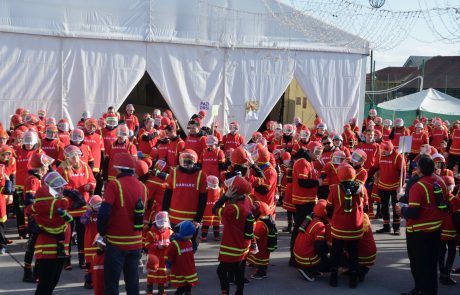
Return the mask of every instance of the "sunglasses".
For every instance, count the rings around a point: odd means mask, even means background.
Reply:
[[[329,142],[324,142],[321,144],[326,145],[330,145],[333,143]]]

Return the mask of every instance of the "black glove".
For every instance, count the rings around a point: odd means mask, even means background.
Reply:
[[[14,193],[14,189],[13,184],[11,180],[7,180],[5,183],[5,185],[2,192],[5,195],[12,195]]]

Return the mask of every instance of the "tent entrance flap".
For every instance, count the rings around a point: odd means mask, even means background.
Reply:
[[[167,103],[150,76],[147,71],[144,74],[130,93],[125,100],[118,110],[118,112],[123,113],[125,112],[126,106],[128,104],[133,104],[135,111],[136,115],[141,119],[144,113],[149,113],[151,116],[154,109],[160,109],[162,112],[166,109],[170,109]]]

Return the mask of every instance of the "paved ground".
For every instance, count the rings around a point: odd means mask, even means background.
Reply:
[[[376,265],[370,271],[365,281],[354,290],[349,290],[346,277],[341,277],[337,288],[329,287],[327,278],[320,279],[313,283],[304,281],[295,268],[288,267],[289,247],[289,239],[287,235],[280,234],[279,250],[272,255],[267,279],[253,282],[245,287],[245,294],[315,294],[370,294],[374,295],[395,294],[410,290],[413,286],[409,268],[404,235],[397,237],[389,235],[376,236],[377,241],[378,253]],[[217,253],[219,245],[216,241],[207,243],[202,243],[196,256],[196,260],[199,276],[200,284],[193,289],[193,294],[220,294],[219,285],[215,271],[217,266]],[[9,294],[34,294],[35,285],[21,282],[22,270],[11,257],[5,255],[0,257],[0,293]],[[60,282],[55,291],[56,294],[92,294],[92,292],[83,288],[83,279],[84,271],[76,267],[76,261],[74,260],[74,269],[70,271],[63,271]],[[460,276],[456,275],[459,285],[451,287],[440,286],[439,294],[446,295],[460,294]],[[22,262],[23,257],[22,253],[25,241],[16,241],[10,248],[12,254]],[[145,276],[140,268],[141,284],[141,294],[145,294]],[[374,230],[382,225],[379,220],[373,223]],[[460,267],[460,261],[458,255],[454,267]],[[284,221],[284,214],[280,213],[279,219]],[[11,229],[9,237],[14,237],[14,233]],[[279,228],[283,226],[285,222],[279,222]],[[173,290],[168,290],[167,294],[174,294]],[[245,273],[250,274],[251,268]]]

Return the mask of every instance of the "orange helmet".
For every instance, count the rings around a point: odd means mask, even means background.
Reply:
[[[394,146],[392,142],[390,141],[385,141],[380,144],[381,154],[386,155],[384,156],[389,155],[393,152]]]
[[[138,177],[139,177],[143,176],[148,173],[148,166],[146,162],[142,160],[138,160],[136,161],[135,172]]]
[[[356,175],[356,172],[354,168],[348,164],[343,164],[339,166],[337,174],[340,182],[349,181],[355,180],[354,179]]]
[[[196,152],[194,150],[190,149],[184,149],[179,155],[179,165],[182,167],[186,168],[190,168],[194,166],[198,161],[198,157]]]
[[[136,162],[135,161],[134,157],[128,153],[124,152],[120,153],[116,153],[113,160],[113,167],[119,169],[123,169],[135,171]]]
[[[247,153],[246,152],[243,148],[244,147],[239,147],[235,149],[234,149],[232,153],[231,154],[231,163],[234,165],[244,165],[248,163],[249,162]]]
[[[242,195],[251,193],[252,189],[252,187],[251,183],[244,179],[243,177],[239,176],[235,176],[225,181],[225,185],[229,188],[232,187],[230,188],[236,189],[236,193],[239,195]]]
[[[53,163],[54,161],[54,159],[50,157],[45,154],[34,154],[31,159],[30,161],[30,165],[32,169],[38,169],[49,165]]]
[[[331,159],[332,164],[339,165],[345,161],[346,157],[345,153],[343,151],[339,150],[338,150],[334,152]]]
[[[218,189],[219,187],[219,180],[216,176],[212,175],[208,175],[210,176],[207,176],[207,187],[210,189]]]
[[[79,129],[75,129],[70,132],[70,139],[71,141],[79,144],[80,143],[84,140],[84,134],[83,130]]]
[[[270,161],[270,154],[267,148],[260,144],[257,144],[257,154],[258,154],[257,158],[257,162],[262,164],[267,163]]]
[[[327,215],[326,207],[327,205],[327,201],[323,199],[320,199],[314,207],[313,212],[314,216],[322,219],[326,217]]]

